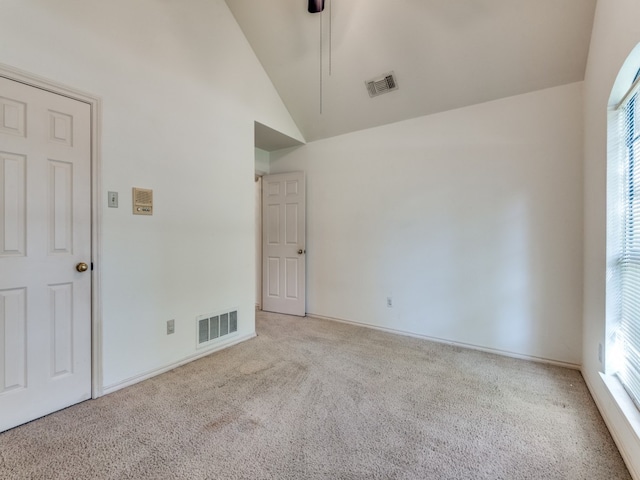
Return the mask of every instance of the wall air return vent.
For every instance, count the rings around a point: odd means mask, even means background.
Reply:
[[[398,89],[398,84],[394,72],[389,72],[379,77],[365,82],[368,92],[370,97],[374,97]]]
[[[196,318],[197,346],[199,348],[207,346],[215,341],[224,339],[238,332],[238,313],[236,308],[234,310],[205,315],[201,315]]]

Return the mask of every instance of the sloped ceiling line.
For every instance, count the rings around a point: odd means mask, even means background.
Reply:
[[[251,0],[225,0],[306,140],[311,141],[385,124],[583,80],[595,9],[596,0],[404,0],[400,1],[352,0],[336,2],[319,15],[331,14],[331,22],[323,22],[321,48],[332,52],[330,59],[319,57],[317,16],[309,14],[303,3],[289,0],[270,0],[266,2]],[[402,83],[402,88],[390,94],[370,99],[362,82],[394,69]],[[318,108],[318,90],[322,87],[322,114]],[[319,64],[325,72],[319,75]],[[326,75],[331,66],[331,76]]]

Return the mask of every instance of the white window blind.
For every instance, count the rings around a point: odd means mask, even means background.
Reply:
[[[617,358],[612,362],[606,362],[614,365],[615,372],[636,404],[640,409],[640,97],[636,83],[633,88],[614,113],[615,126],[609,139],[608,225],[609,231],[608,239],[611,262],[608,295],[615,303],[613,311],[618,318],[614,319],[614,354]]]

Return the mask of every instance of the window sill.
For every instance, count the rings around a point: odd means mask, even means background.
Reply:
[[[640,411],[636,406],[616,376],[599,373],[609,392],[620,410],[628,422],[631,429],[635,434],[636,438],[640,441]]]

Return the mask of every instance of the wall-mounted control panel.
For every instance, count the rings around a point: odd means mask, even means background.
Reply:
[[[145,189],[134,187],[132,192],[133,200],[133,214],[138,215],[153,215],[153,191],[150,189]]]

